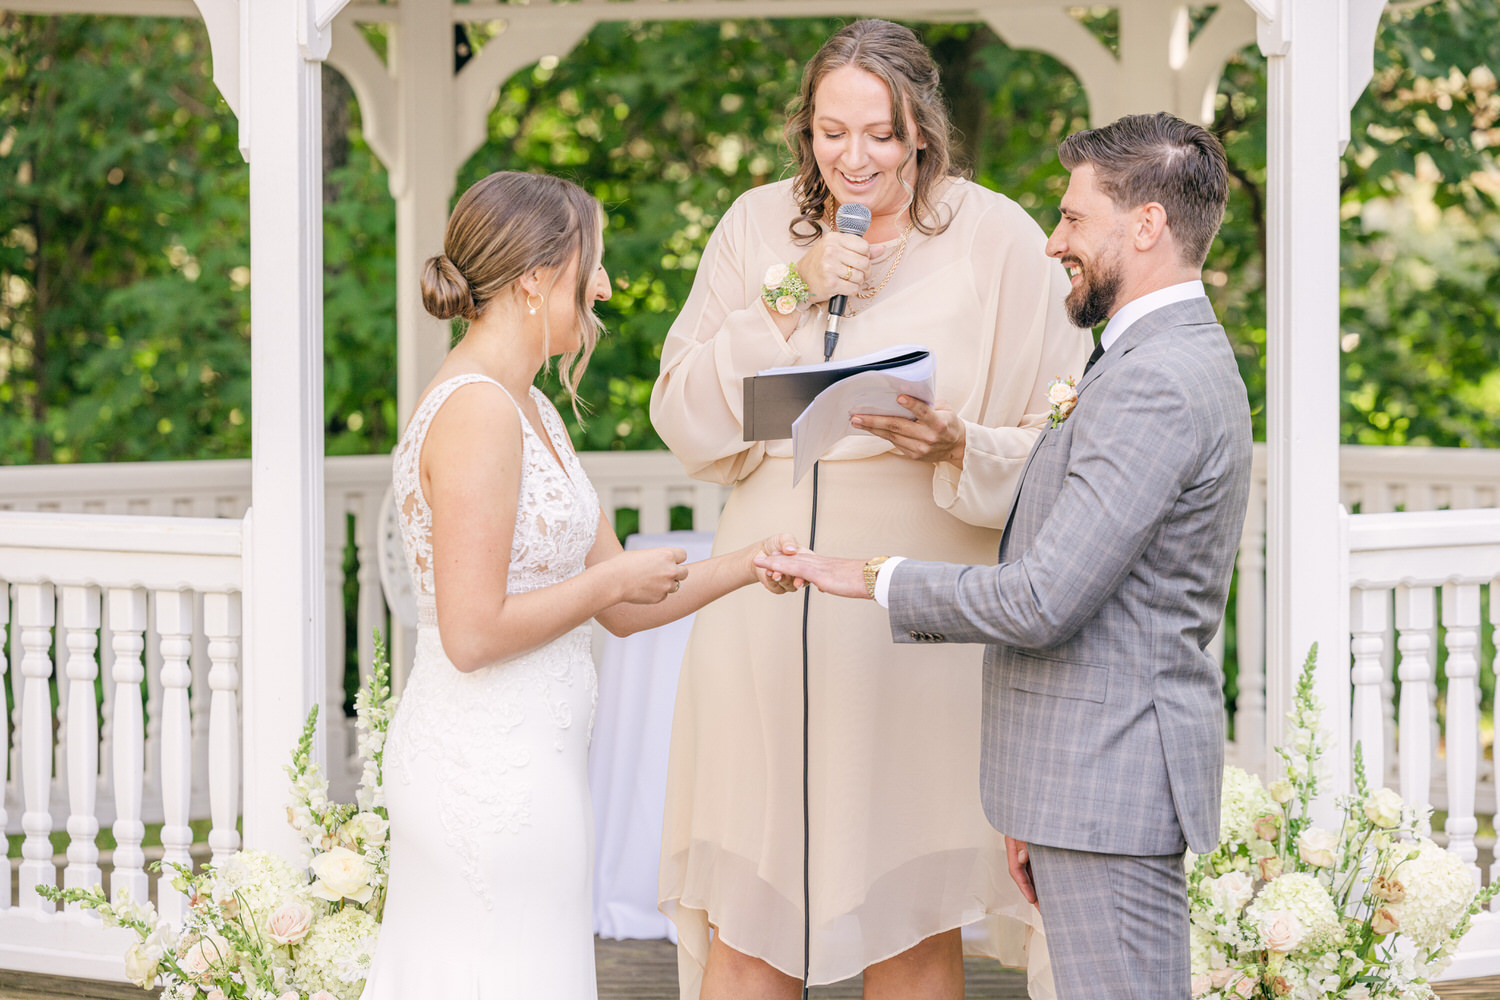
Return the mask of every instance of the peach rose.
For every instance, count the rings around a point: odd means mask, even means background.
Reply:
[[[291,945],[299,942],[306,937],[313,920],[313,910],[307,905],[299,900],[291,899],[283,903],[270,917],[267,922],[267,936],[276,943],[282,945]]]
[[[1283,867],[1280,857],[1275,855],[1258,859],[1258,865],[1261,879],[1267,883],[1282,875]]]
[[[1300,920],[1292,913],[1284,911],[1272,911],[1262,919],[1260,930],[1262,941],[1267,950],[1284,954],[1294,951],[1302,942],[1305,932]]]

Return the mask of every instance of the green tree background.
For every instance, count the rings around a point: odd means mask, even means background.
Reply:
[[[236,125],[210,82],[207,37],[195,21],[0,15],[0,464],[247,456],[249,445],[248,174],[235,146]],[[608,210],[607,254],[617,293],[601,310],[609,327],[582,390],[593,414],[572,432],[582,449],[659,448],[646,409],[664,335],[687,292],[707,234],[735,195],[787,173],[781,125],[804,61],[841,21],[775,20],[601,24],[568,57],[531,66],[505,83],[489,120],[489,140],[459,172],[457,191],[492,169],[551,170],[574,178],[597,194]],[[1344,167],[1343,294],[1343,440],[1354,443],[1496,446],[1500,391],[1495,285],[1500,235],[1496,77],[1500,14],[1487,0],[1442,0],[1389,11],[1377,42],[1375,80],[1356,108]],[[383,169],[362,140],[358,107],[338,74],[325,70],[325,300],[327,447],[330,454],[384,452],[395,440],[394,215]],[[967,162],[979,181],[1010,194],[1049,229],[1066,179],[1052,151],[1060,137],[1087,124],[1087,98],[1072,75],[1048,56],[1008,47],[983,25],[917,25],[938,59]],[[1252,45],[1229,64],[1213,121],[1230,154],[1234,184],[1229,212],[1206,271],[1212,298],[1236,345],[1259,423],[1264,411],[1265,63]],[[1080,15],[1106,43],[1114,44],[1118,21],[1109,12]],[[489,40],[483,25],[472,28],[474,46]]]

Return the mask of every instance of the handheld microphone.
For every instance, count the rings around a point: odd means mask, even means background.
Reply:
[[[871,212],[867,205],[851,202],[839,206],[835,218],[835,231],[863,237],[871,224]],[[845,311],[847,304],[847,296],[840,294],[831,297],[828,304],[829,316],[825,337],[825,361],[830,359],[837,343],[839,322]]]

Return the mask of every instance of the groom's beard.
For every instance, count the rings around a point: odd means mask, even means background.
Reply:
[[[1069,319],[1077,327],[1091,329],[1106,321],[1111,313],[1123,279],[1117,253],[1102,258],[1094,266],[1086,266],[1075,260],[1076,266],[1081,268],[1081,283],[1071,290],[1065,301]]]

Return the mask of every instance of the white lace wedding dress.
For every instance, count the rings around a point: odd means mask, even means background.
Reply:
[[[390,817],[391,871],[382,929],[362,1000],[513,998],[520,1000],[591,1000],[596,996],[591,909],[592,821],[586,764],[597,689],[587,624],[534,651],[463,674],[453,667],[443,652],[436,623],[430,530],[433,516],[420,487],[418,461],[431,419],[454,391],[478,382],[469,392],[505,390],[483,376],[463,375],[438,384],[420,405],[395,452],[393,473],[405,553],[419,593],[419,626],[415,663],[401,697],[384,753],[385,795]],[[599,502],[566,438],[561,419],[544,395],[531,389],[560,464],[523,416],[523,466],[507,593],[530,592],[582,572],[599,523]]]

